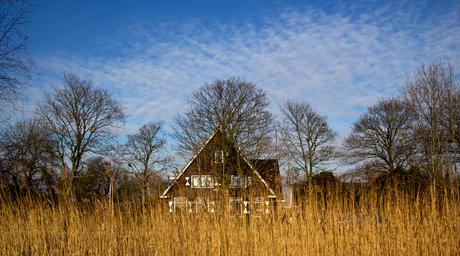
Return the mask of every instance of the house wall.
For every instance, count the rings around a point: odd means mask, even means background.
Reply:
[[[218,133],[213,137],[193,160],[171,188],[168,193],[169,198],[169,211],[176,211],[179,209],[190,211],[199,211],[205,208],[208,211],[214,211],[222,209],[227,209],[236,214],[248,212],[266,212],[268,206],[272,204],[267,187],[254,172],[234,146],[229,144],[222,134]],[[272,168],[267,173],[275,171],[279,175],[274,177],[269,177],[270,184],[275,184],[276,177],[280,177],[277,163],[272,161],[271,165],[266,163],[264,168]],[[194,187],[196,179],[204,176],[206,180],[210,177],[212,181],[211,185],[206,181],[204,187]],[[223,162],[216,161],[216,151],[223,151]]]

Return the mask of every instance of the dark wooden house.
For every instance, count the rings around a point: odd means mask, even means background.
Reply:
[[[228,136],[219,129],[216,129],[199,151],[195,154],[162,194],[161,198],[168,201],[168,208],[170,212],[186,211],[191,212],[205,212],[228,211],[232,214],[237,215],[250,214],[259,215],[271,212],[277,201],[282,199],[281,179],[277,159],[261,159],[253,160],[249,159],[229,140]]]

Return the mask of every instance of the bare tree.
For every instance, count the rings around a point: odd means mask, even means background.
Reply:
[[[54,151],[57,145],[52,133],[45,123],[41,120],[36,118],[26,120],[17,122],[17,123],[3,129],[1,133],[0,152],[2,172],[3,184],[8,183],[14,191],[18,191],[24,189],[35,192],[48,194],[53,192],[54,179],[52,171],[57,159]]]
[[[458,179],[458,164],[460,161],[460,92],[457,91],[453,93],[452,97],[448,97],[443,103],[445,111],[444,114],[444,118],[447,123],[447,138],[449,155],[448,160],[447,166],[451,166],[451,171],[455,176],[456,179]]]
[[[412,77],[408,78],[402,93],[403,97],[409,102],[411,108],[414,113],[414,134],[419,141],[419,145],[423,152],[421,158],[417,158],[417,167],[429,175],[431,184],[430,189],[433,200],[436,194],[437,180],[441,180],[448,181],[450,173],[454,170],[457,163],[457,157],[455,151],[455,142],[459,134],[454,132],[456,128],[455,124],[458,120],[459,71],[457,65],[448,59],[421,65],[421,67],[415,70]]]
[[[29,14],[35,10],[35,7],[23,0],[16,1],[14,0],[2,0],[0,8],[0,101],[2,121],[7,118],[4,108],[10,104],[12,104],[17,100],[23,98],[23,91],[31,77],[31,71],[35,70],[35,65],[33,61],[30,57],[27,51],[27,45],[30,40],[24,33],[23,29],[29,22]]]
[[[394,98],[388,99],[380,99],[376,105],[368,107],[368,111],[357,120],[353,125],[350,135],[344,140],[345,158],[349,164],[365,163],[366,168],[372,168],[376,172],[388,172],[392,174],[397,170],[401,170],[407,167],[408,160],[413,156],[415,148],[415,143],[411,136],[412,113],[411,109],[405,102],[400,99]]]
[[[209,136],[219,127],[228,135],[231,142],[236,144],[241,149],[252,159],[256,159],[265,154],[271,150],[271,135],[273,132],[273,116],[267,109],[270,102],[264,91],[257,88],[255,84],[239,78],[232,78],[225,80],[217,80],[211,84],[206,84],[194,92],[191,98],[188,102],[190,107],[183,116],[175,116],[175,121],[173,137],[178,141],[178,150],[183,153],[188,154],[194,154],[204,143]]]
[[[460,161],[460,93],[457,93],[453,102],[452,106],[454,106],[451,111],[453,112],[448,115],[452,117],[450,127],[452,127],[451,133],[451,137],[454,142],[455,142],[455,146],[456,146],[453,151],[456,162],[455,166],[454,164],[455,172],[458,180],[459,171],[458,170],[458,164]]]
[[[309,191],[312,187],[312,178],[321,165],[337,157],[334,142],[339,134],[327,125],[327,117],[321,115],[311,107],[309,103],[290,100],[285,100],[284,104],[280,108],[283,115],[283,125],[282,130],[284,141],[284,145],[290,159],[298,169],[302,170],[306,176]]]
[[[160,172],[164,171],[165,169],[171,161],[170,157],[165,155],[163,151],[166,145],[166,135],[160,130],[163,128],[164,122],[160,121],[160,122],[149,123],[142,126],[136,134],[128,135],[126,143],[118,147],[115,151],[118,158],[124,161],[132,170],[141,182],[142,188],[142,203],[145,204],[146,193],[150,179],[153,175],[156,179]]]
[[[77,174],[81,167],[84,155],[88,153],[101,153],[104,149],[104,145],[113,138],[115,130],[114,129],[122,126],[126,116],[123,111],[124,108],[120,102],[113,98],[112,94],[103,89],[94,87],[93,81],[83,80],[71,73],[64,73],[64,87],[54,87],[55,95],[46,94],[45,102],[39,104],[37,111],[39,115],[45,119],[58,139],[60,144],[59,151],[62,162],[62,169],[66,166],[67,160],[71,163],[70,175],[70,185],[69,189],[72,189]]]
[[[83,197],[92,198],[98,197],[101,198],[107,196],[111,191],[110,189],[113,173],[109,172],[111,163],[102,156],[98,156],[96,157],[91,157],[85,160],[85,168],[80,172],[79,176],[80,178],[75,181],[75,186],[74,188],[77,198],[85,198]]]

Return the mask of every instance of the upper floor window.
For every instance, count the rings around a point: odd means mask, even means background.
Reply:
[[[214,186],[213,178],[212,175],[192,175],[191,178],[191,187],[194,188],[213,188]]]
[[[220,151],[215,151],[215,163],[223,163],[223,151],[219,150]]]
[[[202,187],[201,186],[201,184],[200,175],[192,175],[191,178],[191,187],[196,188]]]
[[[244,175],[231,175],[230,183],[230,187],[233,188],[247,188],[250,181],[248,176]]]

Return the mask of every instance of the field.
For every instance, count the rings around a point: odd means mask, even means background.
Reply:
[[[447,193],[439,197],[434,208],[429,197],[414,198],[389,190],[385,196],[370,192],[356,202],[337,195],[332,195],[314,200],[305,200],[300,207],[293,209],[279,209],[261,218],[228,216],[225,212],[220,214],[171,214],[157,204],[147,205],[144,210],[138,207],[122,207],[104,202],[95,202],[82,204],[70,203],[65,200],[57,204],[51,204],[46,201],[23,199],[14,201],[3,198],[0,204],[0,255],[458,255],[460,251],[460,205],[457,195]]]

